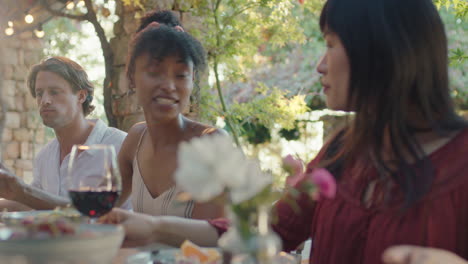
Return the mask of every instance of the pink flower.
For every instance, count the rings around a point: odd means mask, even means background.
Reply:
[[[291,155],[287,155],[287,156],[283,158],[283,168],[286,172],[290,174],[286,180],[287,185],[291,186],[295,186],[303,177],[303,164],[301,160],[295,158]]]
[[[295,175],[303,172],[303,164],[301,160],[296,158],[289,154],[285,157],[283,159],[283,167],[288,173],[293,174]]]
[[[304,170],[303,162],[299,159],[291,155],[288,155],[283,158],[283,168],[289,175],[286,180],[286,185],[290,187],[296,188],[300,188],[304,192],[308,193],[313,200],[318,200],[323,197],[328,198],[334,198],[336,193],[336,188],[337,188],[335,179],[331,173],[327,169],[323,168],[318,168],[314,169],[309,173],[305,173]]]
[[[293,187],[297,185],[304,177],[304,174],[302,173],[298,173],[300,174],[292,175],[288,176],[286,179],[286,185],[289,186]]]
[[[336,192],[336,188],[337,188],[335,179],[331,173],[326,169],[322,168],[317,168],[312,171],[310,175],[310,179],[318,188],[319,193],[318,198],[316,194],[314,197],[318,200],[321,197],[330,198],[330,199],[335,197]]]

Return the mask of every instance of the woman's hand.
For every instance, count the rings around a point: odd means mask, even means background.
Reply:
[[[394,246],[387,249],[382,255],[382,259],[385,264],[467,264],[468,262],[455,254],[449,251],[440,249],[423,247],[401,245],[403,246]]]
[[[157,219],[152,216],[136,213],[131,212],[116,208],[106,215],[101,217],[99,220],[100,223],[115,224],[119,224],[123,225],[125,232],[125,237],[122,247],[134,247],[146,245],[151,243],[155,241],[156,237],[155,232],[157,228]]]

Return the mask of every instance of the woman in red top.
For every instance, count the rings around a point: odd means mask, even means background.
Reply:
[[[468,259],[468,131],[466,122],[455,114],[449,94],[447,63],[447,43],[443,25],[436,9],[430,0],[368,0],[359,2],[347,0],[329,0],[322,10],[320,25],[327,44],[327,50],[317,69],[322,75],[322,82],[327,99],[327,106],[332,109],[355,112],[355,117],[349,124],[330,140],[315,160],[310,163],[307,169],[326,166],[338,181],[337,196],[332,200],[323,200],[313,204],[305,195],[297,201],[301,206],[300,213],[295,213],[288,204],[280,201],[276,208],[280,218],[275,228],[282,238],[286,249],[292,250],[307,238],[313,237],[311,263],[318,264],[326,263],[369,264],[382,263],[382,252],[392,245],[408,244],[446,249]]]
[[[286,250],[292,250],[309,237],[313,239],[310,264],[363,264],[392,263],[446,263],[465,262],[453,254],[468,258],[468,124],[455,113],[449,94],[447,44],[444,28],[437,11],[431,0],[328,0],[322,11],[320,25],[327,44],[327,50],[317,68],[330,109],[355,112],[354,118],[325,145],[316,159],[308,165],[308,171],[324,166],[334,175],[338,183],[337,196],[333,199],[314,202],[305,194],[296,200],[301,209],[297,214],[283,199],[275,205],[279,220],[274,227],[282,239]],[[127,228],[150,228],[144,232],[128,229],[129,240],[143,239],[178,242],[186,236],[203,245],[214,244],[216,236],[206,223],[173,219],[145,219],[149,226],[129,223],[144,218],[120,214],[125,219]],[[394,248],[386,253],[382,261],[382,255],[388,247],[405,244],[442,249]],[[225,221],[210,221],[211,225],[223,232]],[[150,238],[143,234],[157,232]]]

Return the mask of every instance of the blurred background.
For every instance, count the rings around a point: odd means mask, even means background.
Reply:
[[[32,179],[32,160],[41,146],[54,137],[53,132],[43,126],[38,115],[35,101],[26,88],[25,79],[31,66],[47,56],[66,56],[78,62],[85,68],[96,87],[94,101],[97,108],[90,117],[104,119],[112,126],[125,130],[144,118],[134,95],[130,92],[125,76],[125,66],[128,44],[135,32],[141,15],[156,8],[172,10],[178,15],[185,29],[201,41],[208,53],[209,67],[200,85],[200,91],[194,94],[191,107],[186,114],[192,118],[216,125],[227,130],[248,155],[259,159],[263,168],[272,172],[277,186],[282,186],[285,178],[280,169],[281,157],[290,154],[296,155],[306,162],[312,159],[335,126],[346,119],[346,114],[325,110],[324,98],[315,66],[326,48],[318,24],[319,11],[324,3],[322,0],[74,0],[0,0],[0,110],[1,158],[6,165],[27,182]],[[459,111],[466,116],[468,108],[468,25],[467,21],[468,3],[462,0],[434,0],[446,26],[449,42],[451,91]]]

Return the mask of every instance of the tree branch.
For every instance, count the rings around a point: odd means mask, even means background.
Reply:
[[[221,35],[221,31],[218,19],[218,10],[221,0],[217,0],[215,7],[212,11],[215,23],[216,29],[216,50],[213,56],[214,62],[213,67],[216,83],[216,87],[223,111],[226,117],[225,121],[227,125],[231,130],[233,138],[236,144],[239,148],[242,152],[242,150],[237,132],[237,128],[235,120],[233,120],[229,112],[225,103],[223,95],[219,78],[218,67],[218,61],[219,55],[218,51],[221,45],[221,41],[220,39]]]
[[[93,5],[92,0],[84,0],[87,11],[87,13],[83,15],[75,15],[67,14],[63,12],[53,9],[48,5],[46,0],[41,0],[41,5],[50,13],[55,16],[59,16],[81,21],[87,21],[92,24],[99,39],[103,53],[104,60],[105,64],[105,77],[103,85],[104,95],[104,107],[107,118],[110,126],[116,127],[118,125],[113,113],[112,108],[112,97],[111,99],[112,91],[111,82],[113,75],[113,68],[114,54],[108,41],[103,28],[99,22],[95,11]]]
[[[91,0],[84,0],[87,10],[87,20],[92,24],[99,39],[103,53],[105,65],[105,77],[103,86],[104,94],[104,107],[108,121],[110,126],[116,127],[118,125],[113,113],[112,108],[112,99],[111,97],[112,93],[111,80],[113,76],[113,68],[114,54],[108,41],[103,28],[99,22]]]
[[[81,21],[85,21],[88,20],[88,14],[80,15],[73,15],[62,12],[58,10],[52,9],[46,1],[47,0],[41,0],[40,2],[43,7],[51,14],[55,16],[64,17],[72,19]]]

